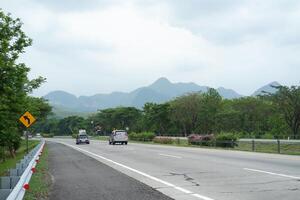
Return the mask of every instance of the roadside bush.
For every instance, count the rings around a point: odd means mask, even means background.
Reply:
[[[170,138],[171,137],[166,137],[156,136],[153,140],[154,143],[167,144],[171,144],[175,142],[174,139]]]
[[[78,134],[72,134],[72,138],[76,138]]]
[[[260,137],[263,139],[274,139],[274,135],[270,133],[267,133],[263,135]]]
[[[188,136],[188,143],[193,145],[197,145],[212,146],[214,140],[214,136],[213,134],[207,135],[192,134]]]
[[[128,135],[130,140],[141,141],[152,141],[154,139],[155,135],[155,134],[151,132],[147,132],[137,133],[131,132],[133,133],[129,133]]]
[[[10,153],[11,157],[15,158],[16,154],[16,152],[19,148],[21,144],[21,138],[19,134],[15,132],[13,132],[9,134],[6,140],[6,146],[8,149]]]
[[[217,135],[215,139],[216,140],[215,143],[216,141],[216,146],[221,147],[228,147],[233,148],[238,145],[237,144],[236,142],[238,138],[235,134],[231,133],[221,133]]]
[[[53,138],[54,136],[54,134],[50,133],[49,134],[45,133],[40,134],[43,136],[41,137],[48,138]]]

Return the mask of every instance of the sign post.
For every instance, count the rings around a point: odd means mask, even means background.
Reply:
[[[37,120],[30,114],[32,113],[29,113],[28,111],[24,113],[19,119],[23,124],[26,128],[28,128]],[[28,133],[30,132],[26,131],[25,130],[26,146],[26,151],[28,155]]]
[[[26,135],[25,133],[26,141],[26,152],[28,155],[29,150],[28,149],[28,131],[25,131]]]

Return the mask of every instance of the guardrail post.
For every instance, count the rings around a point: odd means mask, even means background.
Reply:
[[[252,140],[252,150],[254,153],[255,149],[255,140]]]
[[[277,143],[277,148],[279,155],[281,152],[280,149],[281,151],[280,146],[280,140],[278,138]]]
[[[28,185],[28,183],[32,175],[32,169],[37,163],[34,161],[39,158],[38,157],[40,153],[43,149],[45,143],[43,140],[42,143],[41,143],[32,150],[31,151],[28,156],[32,157],[31,158],[31,160],[28,164],[25,158],[21,160],[21,162],[17,164],[16,169],[14,170],[10,170],[10,175],[16,174],[18,176],[11,177],[11,186],[14,186],[13,189],[11,188],[7,197],[7,200],[10,200],[23,199],[25,192],[24,188],[25,189],[27,189],[23,186]]]

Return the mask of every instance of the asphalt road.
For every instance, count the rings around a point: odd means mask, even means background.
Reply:
[[[165,194],[175,199],[231,200],[296,200],[300,198],[300,156],[293,156],[232,151],[168,146],[130,143],[127,145],[110,145],[106,142],[100,141],[91,141],[91,145],[75,145],[73,139],[51,139],[51,141],[60,142],[73,149],[71,152],[75,152],[79,151],[135,179],[140,181]],[[124,199],[139,199],[124,196]],[[93,175],[100,179],[102,174]],[[88,175],[90,172],[84,172]]]
[[[61,144],[48,142],[49,152],[49,164],[50,172],[53,178],[53,187],[50,193],[50,200],[95,200],[99,199],[104,200],[120,200],[127,199],[150,200],[168,200],[172,199],[168,197],[148,186],[121,173],[108,166],[101,163],[94,159]]]

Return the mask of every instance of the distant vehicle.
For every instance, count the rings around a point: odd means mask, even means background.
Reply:
[[[39,133],[37,133],[36,136],[37,138],[41,138],[41,134]]]
[[[79,130],[79,133],[76,137],[76,144],[80,144],[82,143],[89,144],[90,142],[87,134],[85,130]]]
[[[114,130],[111,134],[109,138],[109,142],[110,146],[111,144],[115,145],[117,143],[123,144],[127,145],[128,141],[128,135],[126,131],[124,130]]]
[[[79,129],[79,136],[80,134],[83,135],[87,135],[86,130],[82,129]]]
[[[33,134],[28,131],[24,131],[23,135],[25,139],[26,137],[31,138],[34,137],[31,135]]]

